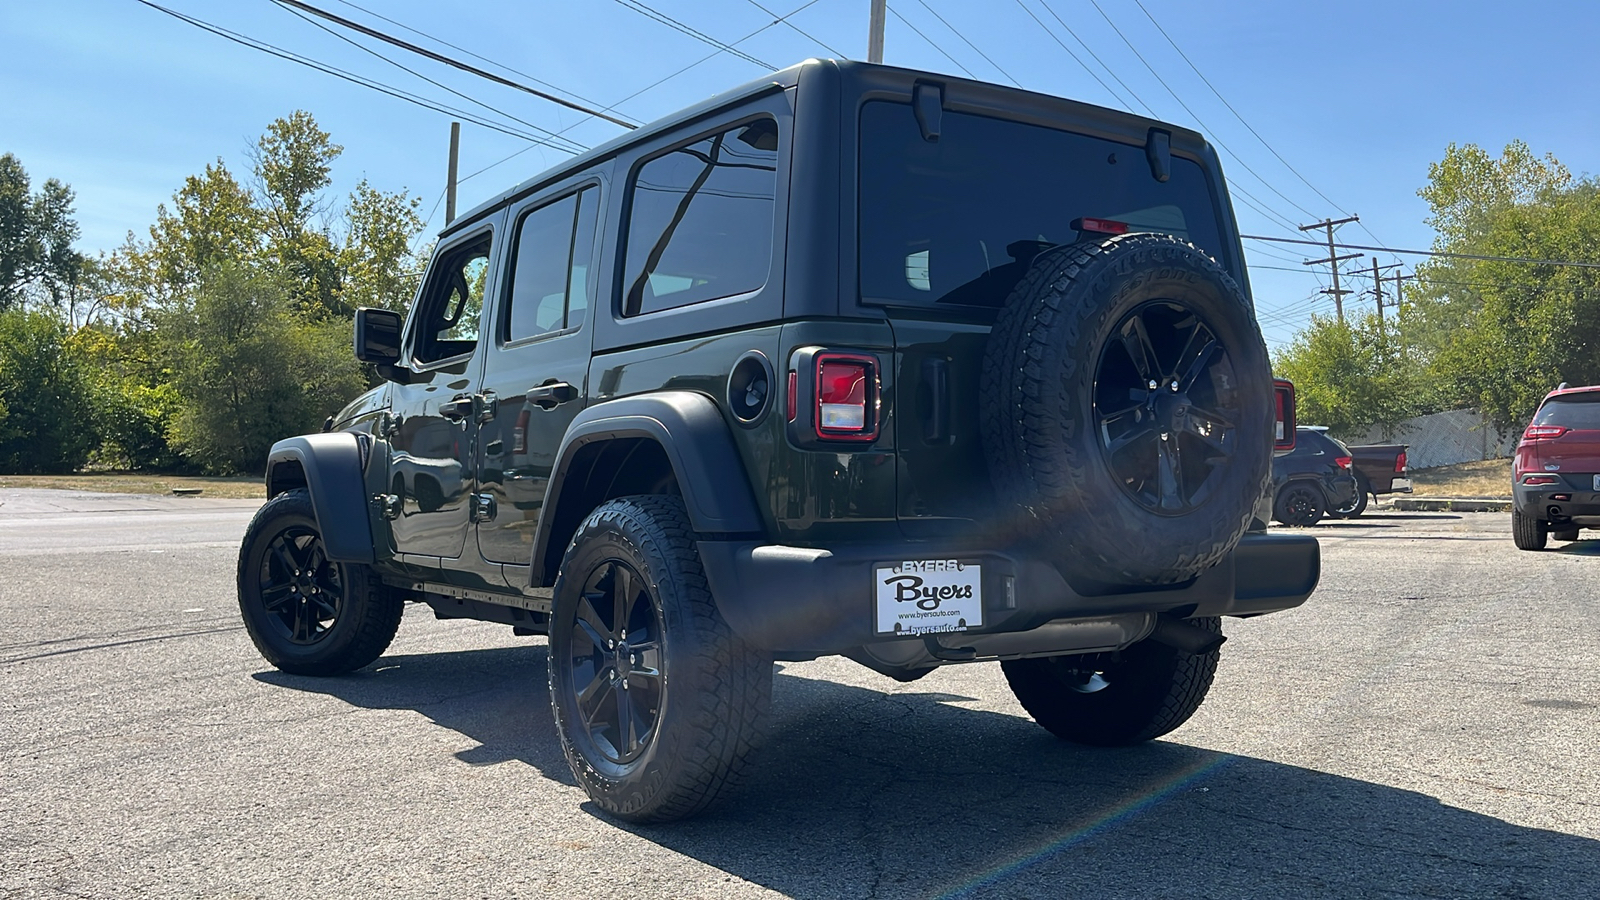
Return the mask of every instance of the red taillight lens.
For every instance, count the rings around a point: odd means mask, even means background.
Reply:
[[[519,414],[513,430],[513,442],[512,453],[517,454],[525,454],[527,450],[527,432],[530,419],[530,410],[525,408]]]
[[[1545,475],[1534,475],[1530,474],[1523,477],[1521,482],[1525,485],[1550,485],[1557,484],[1558,480],[1555,476]]]
[[[796,420],[798,413],[798,372],[791,371],[788,375],[787,394],[787,420],[792,423]]]
[[[1293,383],[1284,379],[1274,379],[1275,406],[1274,451],[1292,451],[1295,446],[1296,413],[1295,408],[1295,389]]]
[[[1338,456],[1334,461],[1337,467],[1348,470],[1352,467],[1352,457],[1346,456]]]
[[[1406,451],[1402,449],[1397,456],[1394,471],[1397,473],[1406,473],[1408,463]]]
[[[1567,433],[1569,429],[1556,425],[1529,425],[1523,435],[1523,440],[1543,440],[1557,438]]]
[[[833,354],[820,354],[816,357],[817,375],[815,432],[819,438],[837,440],[874,440],[877,434],[878,390],[875,358]]]
[[[1128,224],[1120,221],[1088,217],[1074,219],[1069,226],[1080,232],[1087,232],[1116,235],[1127,233],[1130,229]]]

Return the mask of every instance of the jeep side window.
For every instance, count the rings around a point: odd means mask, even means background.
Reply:
[[[476,345],[489,264],[490,238],[486,233],[482,238],[454,250],[441,257],[432,270],[431,279],[418,312],[414,356],[419,363],[428,363],[472,352]]]
[[[775,119],[761,118],[660,154],[637,167],[630,182],[630,208],[625,257],[623,316],[634,316],[750,292],[763,287],[770,267],[776,197],[778,130]]]
[[[508,342],[575,327],[581,323],[583,311],[587,308],[599,191],[592,187],[527,212],[519,222],[508,309],[501,330],[501,341]]]

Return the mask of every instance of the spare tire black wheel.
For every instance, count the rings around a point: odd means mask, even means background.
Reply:
[[[1001,508],[1001,528],[1055,562],[1069,578],[1107,584],[1161,584],[1185,581],[1222,560],[1247,529],[1270,474],[1273,424],[1272,383],[1267,353],[1247,298],[1229,275],[1199,249],[1168,235],[1128,234],[1097,243],[1062,246],[1042,253],[1010,295],[993,328],[984,363],[982,419],[986,456]]]

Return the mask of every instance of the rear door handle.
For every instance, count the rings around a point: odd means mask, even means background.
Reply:
[[[551,410],[557,406],[576,399],[578,393],[576,387],[564,382],[553,382],[534,387],[527,391],[525,398],[528,403],[536,405],[545,410]]]
[[[461,422],[472,414],[474,406],[473,398],[469,396],[462,396],[440,404],[439,411],[442,417],[452,422]]]

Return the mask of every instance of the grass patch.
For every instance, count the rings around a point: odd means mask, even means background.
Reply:
[[[64,475],[0,475],[0,488],[40,488],[110,493],[169,494],[175,489],[201,489],[201,496],[242,499],[265,499],[265,484],[260,477],[215,477],[104,473]]]
[[[1511,498],[1511,459],[1501,459],[1467,462],[1455,465],[1413,470],[1409,473],[1413,483],[1413,496],[1427,497],[1482,498]],[[1400,498],[1406,495],[1391,495]]]

